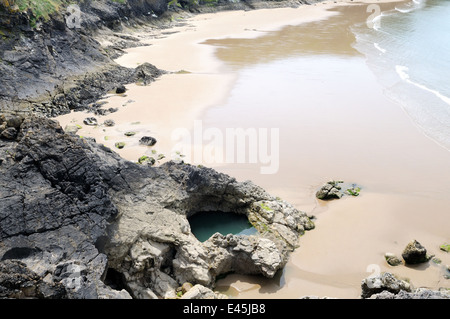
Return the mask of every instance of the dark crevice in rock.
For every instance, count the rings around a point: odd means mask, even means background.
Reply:
[[[124,275],[116,270],[112,268],[108,268],[106,272],[106,275],[104,281],[105,284],[115,290],[120,290],[124,289],[127,290],[126,280]]]
[[[14,247],[4,253],[1,259],[1,260],[14,259],[22,259],[27,258],[42,251],[38,248],[22,247]]]

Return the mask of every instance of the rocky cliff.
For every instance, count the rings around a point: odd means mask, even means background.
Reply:
[[[80,9],[78,20],[79,24],[70,24],[68,19],[73,13],[67,11],[69,1],[30,1],[21,7],[22,0],[1,0],[0,6],[0,110],[31,110],[43,113],[51,116],[66,113],[70,110],[83,109],[117,86],[126,83],[130,83],[130,76],[134,71],[119,66],[112,61],[112,53],[100,45],[95,36],[103,30],[116,33],[133,19],[133,24],[154,21],[155,12],[165,12],[166,0],[130,1],[77,1]],[[127,46],[137,45],[135,39],[129,40],[124,39],[122,45]],[[51,3],[54,7],[44,6],[47,2]]]
[[[297,5],[302,4],[301,0],[265,1],[234,1],[220,0],[208,1],[178,0],[81,0],[77,1],[55,0],[0,0],[0,110],[30,110],[52,116],[66,113],[72,110],[80,110],[85,109],[105,94],[119,85],[130,83],[130,75],[133,71],[119,66],[111,60],[122,53],[123,48],[140,45],[139,40],[120,32],[128,28],[137,28],[143,25],[163,28],[173,23],[172,15],[179,11],[189,11],[196,12],[232,9],[249,9],[254,7]],[[115,43],[109,46],[102,46],[97,39],[102,38],[106,34],[115,36]],[[72,9],[74,4],[78,5],[77,10]]]

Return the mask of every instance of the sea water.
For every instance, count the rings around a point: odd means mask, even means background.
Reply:
[[[397,242],[404,234],[423,234],[423,223],[432,211],[442,220],[429,227],[429,234],[435,235],[437,227],[444,229],[447,210],[435,206],[434,198],[447,200],[448,196],[440,191],[448,182],[448,152],[424,137],[421,131],[441,145],[449,142],[448,92],[449,74],[448,47],[449,1],[431,1],[421,3],[407,2],[384,6],[375,28],[369,28],[366,22],[370,12],[366,4],[338,7],[336,15],[324,21],[286,27],[281,30],[267,33],[256,39],[228,39],[207,42],[218,46],[215,54],[239,75],[225,103],[211,108],[203,116],[205,127],[280,127],[280,170],[274,175],[262,176],[249,165],[225,164],[218,168],[241,180],[250,179],[273,194],[317,216],[316,229],[301,238],[301,248],[292,255],[282,277],[288,284],[282,288],[282,282],[265,283],[264,289],[280,296],[299,297],[310,294],[349,298],[359,298],[361,280],[371,273],[364,273],[373,262],[382,267],[386,264],[379,252],[390,247],[398,249]],[[325,203],[316,203],[314,193],[325,180],[336,178],[362,185],[361,196]],[[353,258],[343,258],[340,249],[331,248],[330,243],[346,250]],[[433,201],[427,202],[425,210],[420,208],[426,196],[433,196]],[[343,226],[333,218],[342,218]],[[414,127],[405,112],[419,128]],[[342,212],[348,212],[347,217],[342,217]],[[397,228],[395,220],[402,222]],[[338,209],[347,203],[346,209]]]
[[[450,0],[414,0],[413,1],[396,5],[394,9],[382,12],[377,22],[369,29],[365,23],[361,23],[352,29],[356,37],[355,48],[366,56],[368,64],[377,77],[379,81],[385,89],[385,94],[398,103],[410,117],[415,124],[429,137],[444,147],[450,150]]]
[[[223,235],[231,234],[238,235],[251,235],[257,233],[257,230],[249,223],[248,219],[245,215],[228,212],[198,212],[189,218],[192,233],[194,234],[199,241],[204,242],[217,232]]]

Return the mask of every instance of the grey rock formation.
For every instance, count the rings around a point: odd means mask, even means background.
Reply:
[[[72,28],[67,25],[65,18],[67,4],[63,3],[55,12],[45,12],[51,8],[40,6],[38,10],[44,13],[51,13],[49,19],[37,18],[37,13],[30,9],[26,12],[10,9],[8,2],[0,1],[0,26],[1,32],[0,52],[0,108],[4,110],[19,110],[30,109],[54,116],[64,113],[71,109],[85,109],[88,104],[96,101],[100,96],[124,83],[130,83],[134,70],[120,67],[111,60],[118,57],[118,52],[123,53],[123,48],[139,45],[139,41],[130,37],[123,37],[112,47],[106,49],[95,39],[99,32],[117,33],[125,26],[130,26],[132,20],[154,24],[155,19],[151,13],[155,12],[162,13],[167,10],[167,0],[123,1],[114,1],[98,0],[96,1],[71,1],[81,6],[81,28]],[[147,76],[144,82],[149,83],[151,78]]]
[[[1,175],[0,182],[0,237],[1,243],[0,252],[1,260],[19,260],[40,277],[48,277],[50,282],[64,284],[68,298],[99,298],[98,286],[104,286],[101,281],[107,262],[107,256],[99,252],[96,246],[100,244],[105,235],[106,226],[118,212],[107,195],[108,190],[100,177],[98,165],[88,159],[82,141],[65,134],[57,123],[45,119],[30,117],[23,120],[16,141],[0,140],[0,157],[5,159],[0,166]],[[70,263],[73,267],[65,267]]]
[[[16,260],[5,260],[0,262],[0,299],[5,298],[34,298],[57,299],[66,299],[66,292],[62,284],[50,282],[44,278],[27,268],[26,264]]]
[[[104,125],[110,127],[114,126],[115,125],[115,121],[111,119],[108,119],[104,121]]]
[[[57,122],[36,116],[16,117],[8,115],[14,119],[6,122],[5,128],[18,126],[16,139],[0,139],[0,258],[1,262],[20,261],[26,269],[52,286],[58,286],[67,298],[174,298],[178,287],[187,282],[213,289],[216,276],[230,272],[255,274],[271,277],[286,264],[290,252],[298,246],[299,236],[314,226],[305,213],[298,211],[288,203],[277,199],[250,182],[241,183],[229,176],[207,168],[169,162],[159,167],[152,167],[126,161],[109,149],[94,142],[65,133]],[[245,214],[259,231],[257,236],[214,235],[203,244],[191,233],[188,217],[200,211],[222,211]]]
[[[157,141],[154,137],[148,136],[144,136],[139,140],[139,144],[147,146],[151,146],[155,145]]]
[[[88,117],[83,120],[83,122],[85,125],[94,126],[98,125],[98,122],[96,118],[94,117]]]
[[[396,294],[388,291],[384,291],[371,296],[370,299],[450,299],[450,294],[448,291],[442,290],[435,291],[433,290],[423,288],[419,288],[414,291],[409,292],[402,290],[397,293]]]
[[[402,263],[401,259],[394,254],[392,253],[386,253],[385,255],[385,259],[388,264],[392,266],[397,266],[401,264],[403,264]]]
[[[361,298],[368,299],[450,299],[450,293],[447,289],[437,290],[433,290],[425,288],[413,288],[411,284],[403,280],[396,278],[393,274],[386,272],[374,277],[369,277],[363,280],[361,284]]]
[[[332,180],[330,181],[329,181],[320,188],[316,193],[316,197],[319,199],[323,200],[338,199],[340,198],[344,195],[341,191],[341,186],[338,185],[343,182],[339,181],[336,181]]]
[[[198,284],[190,288],[187,292],[182,295],[181,299],[226,299],[226,296],[222,294],[216,293],[210,289]]]
[[[124,85],[120,85],[115,89],[115,93],[120,94],[125,93],[126,91],[126,87]]]
[[[402,257],[407,264],[416,264],[426,262],[432,257],[427,254],[427,252],[426,248],[421,245],[418,241],[414,240],[413,240],[406,246],[402,254]]]
[[[289,254],[298,244],[299,235],[303,234],[306,229],[311,229],[315,226],[304,213],[298,211],[287,203],[281,202],[250,182],[238,183],[235,179],[210,169],[169,162],[162,166],[151,170],[129,164],[120,170],[128,181],[133,181],[133,176],[142,178],[139,183],[128,182],[129,188],[119,189],[114,196],[114,203],[121,213],[120,217],[111,229],[111,238],[105,249],[109,259],[109,266],[122,274],[131,285],[135,296],[171,296],[179,285],[186,282],[212,287],[217,276],[231,271],[248,274],[261,274],[270,278],[286,264]],[[188,219],[191,215],[202,211],[221,211],[245,214],[260,232],[260,236],[239,236],[215,234],[203,244],[191,233]],[[263,200],[274,209],[269,213],[260,207]],[[159,277],[159,283],[148,281],[148,276]]]
[[[394,275],[386,272],[374,277],[369,277],[364,279],[361,284],[361,298],[368,298],[375,294],[385,291],[395,294],[399,293],[401,291],[411,291],[410,284],[405,281],[397,279]]]

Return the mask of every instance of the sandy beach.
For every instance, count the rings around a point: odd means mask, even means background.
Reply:
[[[290,8],[224,12],[191,16],[162,36],[142,35],[147,46],[130,49],[116,61],[123,66],[132,67],[147,62],[170,72],[148,86],[127,85],[126,94],[105,96],[105,108],[118,107],[119,111],[98,118],[100,126],[83,125],[83,119],[93,115],[83,112],[70,113],[56,118],[62,125],[76,124],[81,127],[77,134],[90,137],[119,153],[124,158],[135,162],[142,155],[155,156],[162,153],[169,160],[175,151],[172,133],[179,128],[192,129],[196,120],[202,120],[205,126],[223,129],[244,123],[246,127],[280,127],[280,170],[274,175],[261,174],[258,165],[225,163],[195,163],[213,167],[240,180],[250,180],[315,217],[316,228],[300,238],[300,246],[293,254],[283,273],[272,280],[231,274],[218,282],[218,289],[236,298],[299,298],[305,296],[344,298],[359,298],[361,280],[376,272],[388,271],[402,278],[407,278],[415,287],[450,288],[449,280],[444,278],[444,265],[450,264],[449,254],[439,250],[439,245],[450,242],[448,217],[450,202],[447,192],[450,187],[450,153],[423,134],[398,105],[386,98],[381,87],[364,62],[364,57],[351,47],[352,37],[348,34],[336,40],[319,59],[305,60],[305,77],[296,83],[292,96],[285,96],[286,100],[295,99],[295,89],[302,88],[302,104],[285,114],[275,113],[276,109],[260,111],[266,101],[248,102],[242,99],[249,90],[248,84],[267,77],[267,70],[257,66],[266,63],[276,63],[280,55],[298,50],[310,50],[313,56],[319,49],[320,36],[275,49],[267,49],[267,37],[289,37],[289,28],[300,27],[294,34],[312,34],[318,25],[330,23],[341,25],[340,17],[347,15],[358,4],[351,1],[326,2],[314,5]],[[383,257],[387,251],[400,256],[406,244],[415,238],[443,263],[390,267]],[[361,195],[328,202],[319,201],[313,196],[322,183],[335,178],[362,185]],[[146,135],[154,136],[158,141],[154,147],[139,146],[139,138]],[[315,82],[307,75],[322,68],[327,75]],[[251,105],[246,113],[238,113],[240,103]],[[277,74],[272,80],[284,85],[283,74]],[[107,119],[115,120],[115,126],[108,127],[101,124]],[[262,81],[254,92],[269,90]],[[332,52],[343,55],[342,59],[329,58]],[[126,142],[121,150],[115,147],[116,142]],[[241,41],[253,50],[240,49]],[[123,134],[131,131],[137,134],[129,137]],[[259,46],[268,53],[264,55],[258,50]]]
[[[139,146],[138,140],[141,136],[152,134],[159,141],[154,148],[159,153],[169,156],[175,143],[170,137],[171,133],[178,128],[188,128],[209,106],[216,105],[225,99],[235,79],[236,75],[225,67],[214,55],[215,47],[201,44],[209,39],[238,38],[255,38],[267,31],[273,31],[290,24],[299,24],[324,19],[336,13],[326,11],[326,4],[315,6],[307,6],[296,8],[264,9],[253,11],[242,11],[222,12],[192,16],[179,25],[165,31],[166,36],[158,32],[146,40],[147,34],[142,34],[144,44],[151,46],[128,49],[126,54],[115,61],[121,65],[128,67],[135,67],[148,61],[162,70],[172,72],[147,87],[128,85],[126,94],[118,95],[113,94],[105,98],[105,108],[119,108],[119,111],[102,118],[114,120],[116,125],[111,128],[102,126],[88,127],[82,121],[90,115],[86,112],[75,112],[57,117],[63,127],[69,124],[83,126],[78,135],[95,138],[98,142],[116,150],[122,157],[135,162],[140,156],[152,153],[145,147]],[[126,138],[122,135],[129,130],[137,133],[133,138]],[[126,148],[118,150],[114,145],[118,142],[126,142]]]

